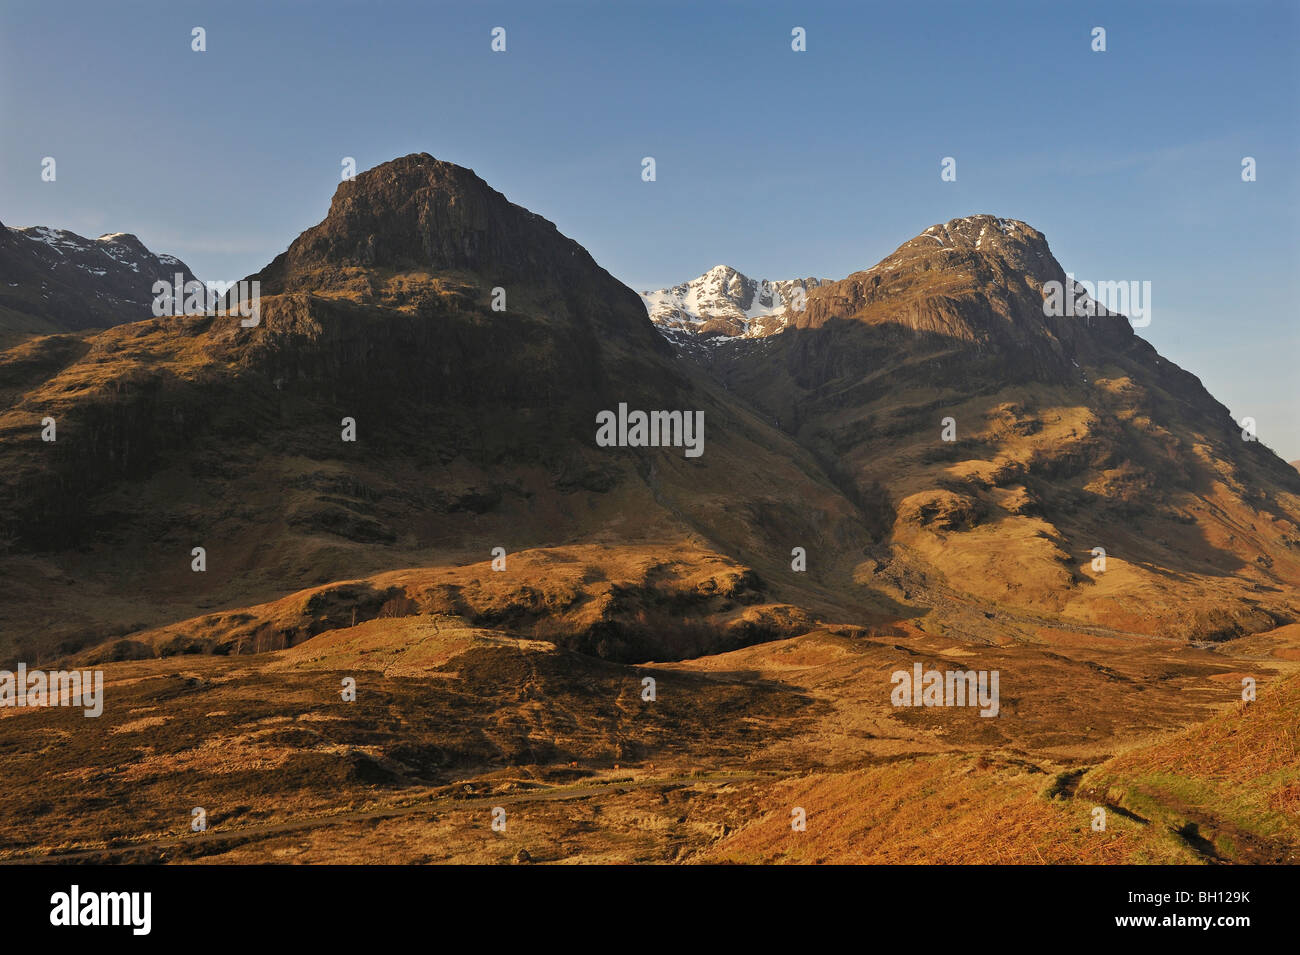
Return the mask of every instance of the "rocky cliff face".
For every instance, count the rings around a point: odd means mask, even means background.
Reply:
[[[299,427],[321,439],[346,415],[364,421],[367,448],[415,458],[470,453],[483,468],[497,461],[583,471],[569,459],[573,447],[594,432],[595,412],[644,397],[651,407],[674,407],[685,383],[636,297],[547,221],[508,201],[467,170],[420,153],[385,164],[340,185],[325,221],[305,232],[261,273],[262,322],[245,330],[235,318],[164,318],[76,343],[53,339],[0,355],[0,383],[14,402],[1,420],[13,466],[0,495],[8,504],[2,530],[29,545],[66,544],[83,534],[90,498],[115,483],[149,474],[167,459],[249,414],[281,433]],[[47,414],[59,421],[60,440],[40,443],[38,421]],[[253,432],[229,440],[253,445],[267,436]],[[302,444],[291,432],[275,439],[291,447]],[[336,438],[320,442],[327,454],[339,451]],[[146,264],[133,260],[124,267],[143,276]]]
[[[0,225],[0,338],[13,342],[22,336],[101,328],[152,317],[153,283],[161,279],[172,283],[179,272],[185,282],[196,280],[188,266],[173,256],[151,252],[133,235],[115,232],[92,240],[70,232],[41,226],[16,229]]]
[[[546,219],[514,204],[469,170],[422,153],[395,159],[340,184],[324,221],[300,235],[281,256],[252,278],[260,280],[263,294],[303,291],[318,295],[342,295],[361,303],[412,309],[434,303],[491,306],[496,287],[505,290],[505,314],[526,309],[555,313],[587,336],[626,341],[664,355],[670,352],[654,333],[635,295],[596,264],[587,251],[563,235]]]
[[[1052,282],[1067,283],[1067,275],[1052,254],[1044,235],[1022,222],[982,215],[962,218],[928,228],[872,268],[822,286],[808,296],[807,308],[792,319],[795,328],[815,329],[837,320],[896,325],[913,333],[936,336],[985,349],[1016,349],[1018,364],[1051,378],[1066,374],[1071,364],[1106,351],[1132,347],[1134,337],[1127,318],[1104,312],[1091,317],[1054,317],[1044,314],[1045,285]]]

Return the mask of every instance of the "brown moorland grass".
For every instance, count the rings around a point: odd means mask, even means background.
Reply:
[[[1080,789],[1105,795],[1107,800],[1200,842],[1203,851],[1231,862],[1300,862],[1300,680],[1300,676],[1292,675],[1261,689],[1257,701],[1239,703],[1215,717],[1172,736],[1132,748],[1084,776]]]

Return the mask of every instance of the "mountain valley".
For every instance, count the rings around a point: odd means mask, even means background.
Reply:
[[[146,278],[130,279],[96,310],[25,306],[0,349],[0,666],[99,668],[106,674],[105,717],[59,707],[0,710],[0,764],[19,791],[0,826],[0,856],[9,860],[393,862],[1300,862],[1300,473],[1243,430],[1194,375],[1159,356],[1122,315],[1045,316],[1045,285],[1067,277],[1041,233],[1021,221],[976,214],[928,227],[878,264],[840,279],[754,280],[724,265],[673,288],[637,295],[545,219],[512,203],[471,171],[420,152],[341,182],[325,217],[260,272],[260,325],[225,315],[149,317]],[[597,444],[597,415],[620,406],[703,412],[704,452]],[[891,677],[914,667],[1000,672],[1000,711],[891,704]],[[127,246],[131,237],[76,241],[76,257]],[[0,276],[19,275],[4,257],[21,232],[0,231]],[[1089,827],[1097,806],[1113,821],[1103,832]],[[204,807],[207,829],[191,830],[192,807]],[[1259,683],[1258,700],[1243,700],[1243,678]]]

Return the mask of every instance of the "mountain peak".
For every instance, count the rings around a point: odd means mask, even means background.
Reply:
[[[373,296],[375,283],[362,273],[419,273],[472,272],[490,281],[489,287],[511,281],[562,283],[578,272],[602,272],[582,247],[561,234],[553,223],[509,201],[469,169],[437,159],[427,153],[413,153],[376,166],[338,185],[325,220],[302,233],[281,256],[254,277],[261,280],[263,293],[329,290],[351,292],[363,299]]]
[[[956,244],[973,245],[986,237],[996,241],[999,236],[1018,236],[1022,239],[1037,241],[1045,241],[1041,233],[1021,220],[998,217],[990,214],[978,214],[969,216],[953,218],[944,223],[934,225],[925,230],[922,234],[941,235]]]
[[[894,254],[884,260],[877,268],[898,258],[911,258],[918,254],[925,258],[955,256],[952,263],[959,264],[974,252],[985,258],[1002,259],[1012,270],[1035,276],[1042,282],[1061,270],[1052,255],[1045,236],[1024,221],[980,214],[952,219],[947,222],[931,226],[898,248]]]
[[[54,333],[115,325],[151,317],[154,281],[172,281],[179,271],[187,282],[196,278],[180,258],[150,251],[138,237],[129,233],[109,233],[94,240],[64,229],[41,226],[15,228],[0,226],[0,274],[6,278],[0,285],[0,341],[15,336]]]
[[[791,327],[815,327],[833,318],[859,317],[866,320],[899,322],[920,329],[955,331],[958,337],[974,339],[1001,337],[1006,321],[1022,326],[1034,338],[1042,327],[1041,289],[1046,282],[1066,278],[1043,234],[1023,221],[978,213],[933,225],[904,243],[880,263],[837,282],[813,278],[778,281],[754,280],[726,264],[716,265],[693,281],[641,295],[652,321],[676,345],[714,344],[736,337],[764,337]],[[952,312],[955,299],[980,299],[958,319]]]
[[[762,337],[780,331],[789,323],[789,307],[825,280],[814,278],[779,280],[754,279],[725,264],[718,264],[693,280],[669,288],[643,293],[641,297],[651,320],[670,341],[680,344],[721,342],[733,337]]]
[[[261,294],[305,293],[433,315],[467,307],[497,310],[498,290],[504,290],[508,315],[529,311],[549,322],[567,316],[581,325],[583,335],[606,333],[668,353],[668,346],[654,333],[635,294],[598,265],[581,245],[565,236],[547,219],[511,202],[471,170],[423,153],[415,153],[381,164],[339,184],[324,220],[302,233],[263,270],[249,278],[260,281]]]
[[[960,217],[927,228],[874,266],[813,290],[808,296],[806,309],[792,317],[794,328],[818,328],[835,321],[909,329],[914,333],[1020,355],[1020,366],[1046,379],[1075,374],[1076,364],[1104,352],[1127,347],[1135,336],[1126,317],[1104,311],[1090,317],[1050,315],[1044,305],[1050,282],[1066,283],[1066,274],[1053,255],[1043,234],[1022,221],[986,215]]]

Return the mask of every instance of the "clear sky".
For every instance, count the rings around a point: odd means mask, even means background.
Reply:
[[[868,267],[931,224],[982,211],[1025,220],[1046,234],[1059,261],[1079,278],[1152,282],[1152,323],[1140,332],[1168,357],[1197,374],[1237,417],[1256,417],[1261,439],[1289,459],[1300,458],[1300,222],[1300,3],[1230,2],[670,3],[123,2],[0,2],[0,220],[9,225],[50,225],[89,235],[133,231],[153,250],[179,255],[204,279],[236,280],[260,268],[326,213],[346,155],[362,169],[417,150],[469,167],[514,201],[551,220],[637,291],[676,284],[724,262],[754,277],[842,276]],[[957,182],[940,181],[940,160],[957,159]],[[57,181],[39,179],[44,156],[57,159]],[[489,49],[495,26],[506,27],[506,53]],[[790,50],[795,25],[807,30],[807,52]],[[190,50],[194,26],[206,28],[206,53]],[[1245,155],[1257,160],[1257,182],[1240,179]],[[1090,49],[1096,25],[1107,29],[1105,54]],[[644,156],[656,159],[657,181],[640,179]]]

